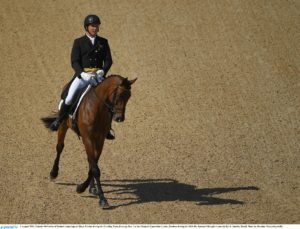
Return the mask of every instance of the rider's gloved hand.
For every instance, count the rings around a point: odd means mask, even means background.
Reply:
[[[93,75],[89,73],[84,72],[83,71],[80,75],[83,80],[88,81],[92,78]]]
[[[104,70],[101,69],[97,71],[96,74],[97,79],[99,83],[103,81],[105,79],[104,74],[105,74]]]
[[[92,77],[91,77],[89,81],[90,85],[94,87],[95,87],[99,84],[97,78],[96,80],[96,75]]]

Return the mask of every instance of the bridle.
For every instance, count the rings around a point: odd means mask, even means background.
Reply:
[[[120,90],[120,88],[126,91],[129,91],[130,93],[130,89],[125,88],[120,85],[118,85],[108,97],[108,99],[104,102],[106,106],[113,117],[117,112],[116,106],[117,92],[119,88]],[[112,95],[113,95],[112,100],[113,101],[109,101],[109,99],[111,96]]]

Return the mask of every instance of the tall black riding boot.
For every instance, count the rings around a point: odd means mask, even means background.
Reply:
[[[69,110],[71,106],[72,105],[66,105],[65,102],[63,102],[60,109],[58,118],[51,124],[50,129],[53,131],[57,131],[60,125],[63,120],[68,114]]]

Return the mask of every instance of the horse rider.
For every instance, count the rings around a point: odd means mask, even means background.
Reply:
[[[112,64],[112,59],[109,45],[107,39],[104,38],[97,35],[99,28],[101,24],[100,18],[96,15],[88,15],[84,20],[84,28],[86,32],[84,36],[81,37],[74,40],[74,42],[71,54],[71,65],[75,72],[74,76],[67,95],[60,108],[58,118],[51,124],[50,129],[54,131],[58,130],[59,126],[63,120],[67,115],[71,106],[75,95],[77,91],[85,87],[89,84],[94,84],[96,79],[99,83],[103,81]],[[107,137],[109,139],[114,139],[114,135],[111,129]]]

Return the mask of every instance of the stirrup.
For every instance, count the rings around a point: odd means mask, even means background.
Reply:
[[[114,129],[110,129],[106,137],[106,139],[110,140],[114,140],[115,138],[115,134],[113,130]]]

